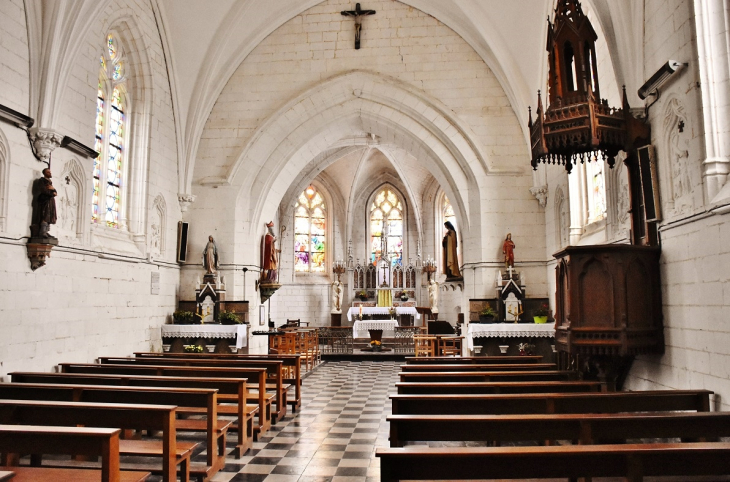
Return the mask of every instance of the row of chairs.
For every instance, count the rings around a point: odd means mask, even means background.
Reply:
[[[293,326],[288,328],[283,328],[284,334],[269,337],[269,353],[283,355],[288,354],[301,356],[302,364],[306,371],[311,370],[321,362],[321,354],[319,343],[318,328],[300,328]],[[290,377],[289,373],[284,375]]]
[[[427,335],[420,335],[413,334],[414,348],[415,357],[451,356],[461,356],[462,352],[462,346],[463,336]]]

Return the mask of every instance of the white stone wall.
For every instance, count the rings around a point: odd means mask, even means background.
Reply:
[[[7,182],[8,215],[0,241],[0,358],[0,377],[13,370],[51,370],[54,364],[65,361],[90,362],[99,355],[127,355],[134,351],[160,348],[159,326],[168,321],[178,299],[179,270],[175,260],[176,229],[180,214],[177,199],[177,164],[170,90],[160,38],[150,4],[131,0],[110,1],[80,42],[76,56],[58,60],[69,68],[69,77],[62,77],[60,111],[54,124],[40,125],[93,146],[99,56],[109,27],[123,21],[128,51],[142,88],[129,95],[143,104],[130,112],[133,123],[126,152],[128,167],[124,181],[129,201],[127,212],[136,211],[136,225],[106,238],[91,235],[90,211],[93,163],[59,147],[53,152],[51,166],[59,195],[56,199],[59,221],[50,231],[60,240],[44,267],[32,272],[26,253],[25,237],[29,235],[31,186],[44,166],[33,157],[24,131],[3,123],[0,128],[8,143],[8,168],[0,171],[0,183]],[[22,1],[13,0],[0,5],[0,37],[3,50],[0,56],[0,102],[27,113],[29,86],[27,39]],[[151,224],[161,222],[165,227],[160,248],[152,248]],[[156,272],[160,275],[159,294],[152,294],[151,276]]]

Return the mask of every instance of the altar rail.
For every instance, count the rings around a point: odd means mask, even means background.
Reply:
[[[320,350],[322,354],[354,354],[354,344],[352,327],[323,327],[319,329],[319,338]],[[394,338],[383,338],[384,343],[390,348],[392,348],[394,353],[412,354],[414,350],[413,334],[424,333],[425,327],[402,326],[398,326],[394,328]]]

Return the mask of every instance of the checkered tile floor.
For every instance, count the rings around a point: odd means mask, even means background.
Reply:
[[[215,482],[361,482],[379,481],[379,460],[374,457],[375,446],[388,447],[388,425],[385,418],[392,412],[388,395],[395,392],[394,385],[401,362],[325,362],[303,381],[302,409],[296,413],[290,413],[255,443],[253,450],[240,459],[229,457],[225,468],[211,479]]]

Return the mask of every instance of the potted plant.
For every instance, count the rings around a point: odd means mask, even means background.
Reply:
[[[382,351],[382,342],[378,340],[372,340],[370,343],[370,347],[373,352],[378,352]]]
[[[204,349],[202,345],[184,345],[184,349],[183,347],[185,353],[203,353]]]
[[[368,295],[366,291],[365,290],[361,290],[357,292],[356,295],[361,301],[367,301],[368,297]]]
[[[533,316],[534,323],[538,324],[542,324],[546,323],[548,318],[549,312],[549,306],[544,302],[539,308],[534,311]]]
[[[497,317],[497,314],[491,306],[491,305],[487,304],[479,313],[479,317],[480,323],[493,323],[495,318]]]
[[[241,324],[242,322],[238,315],[234,312],[228,311],[224,311],[219,313],[218,320],[223,325],[228,325]]]
[[[194,312],[183,310],[176,310],[173,314],[173,318],[174,324],[194,324],[195,316]]]

